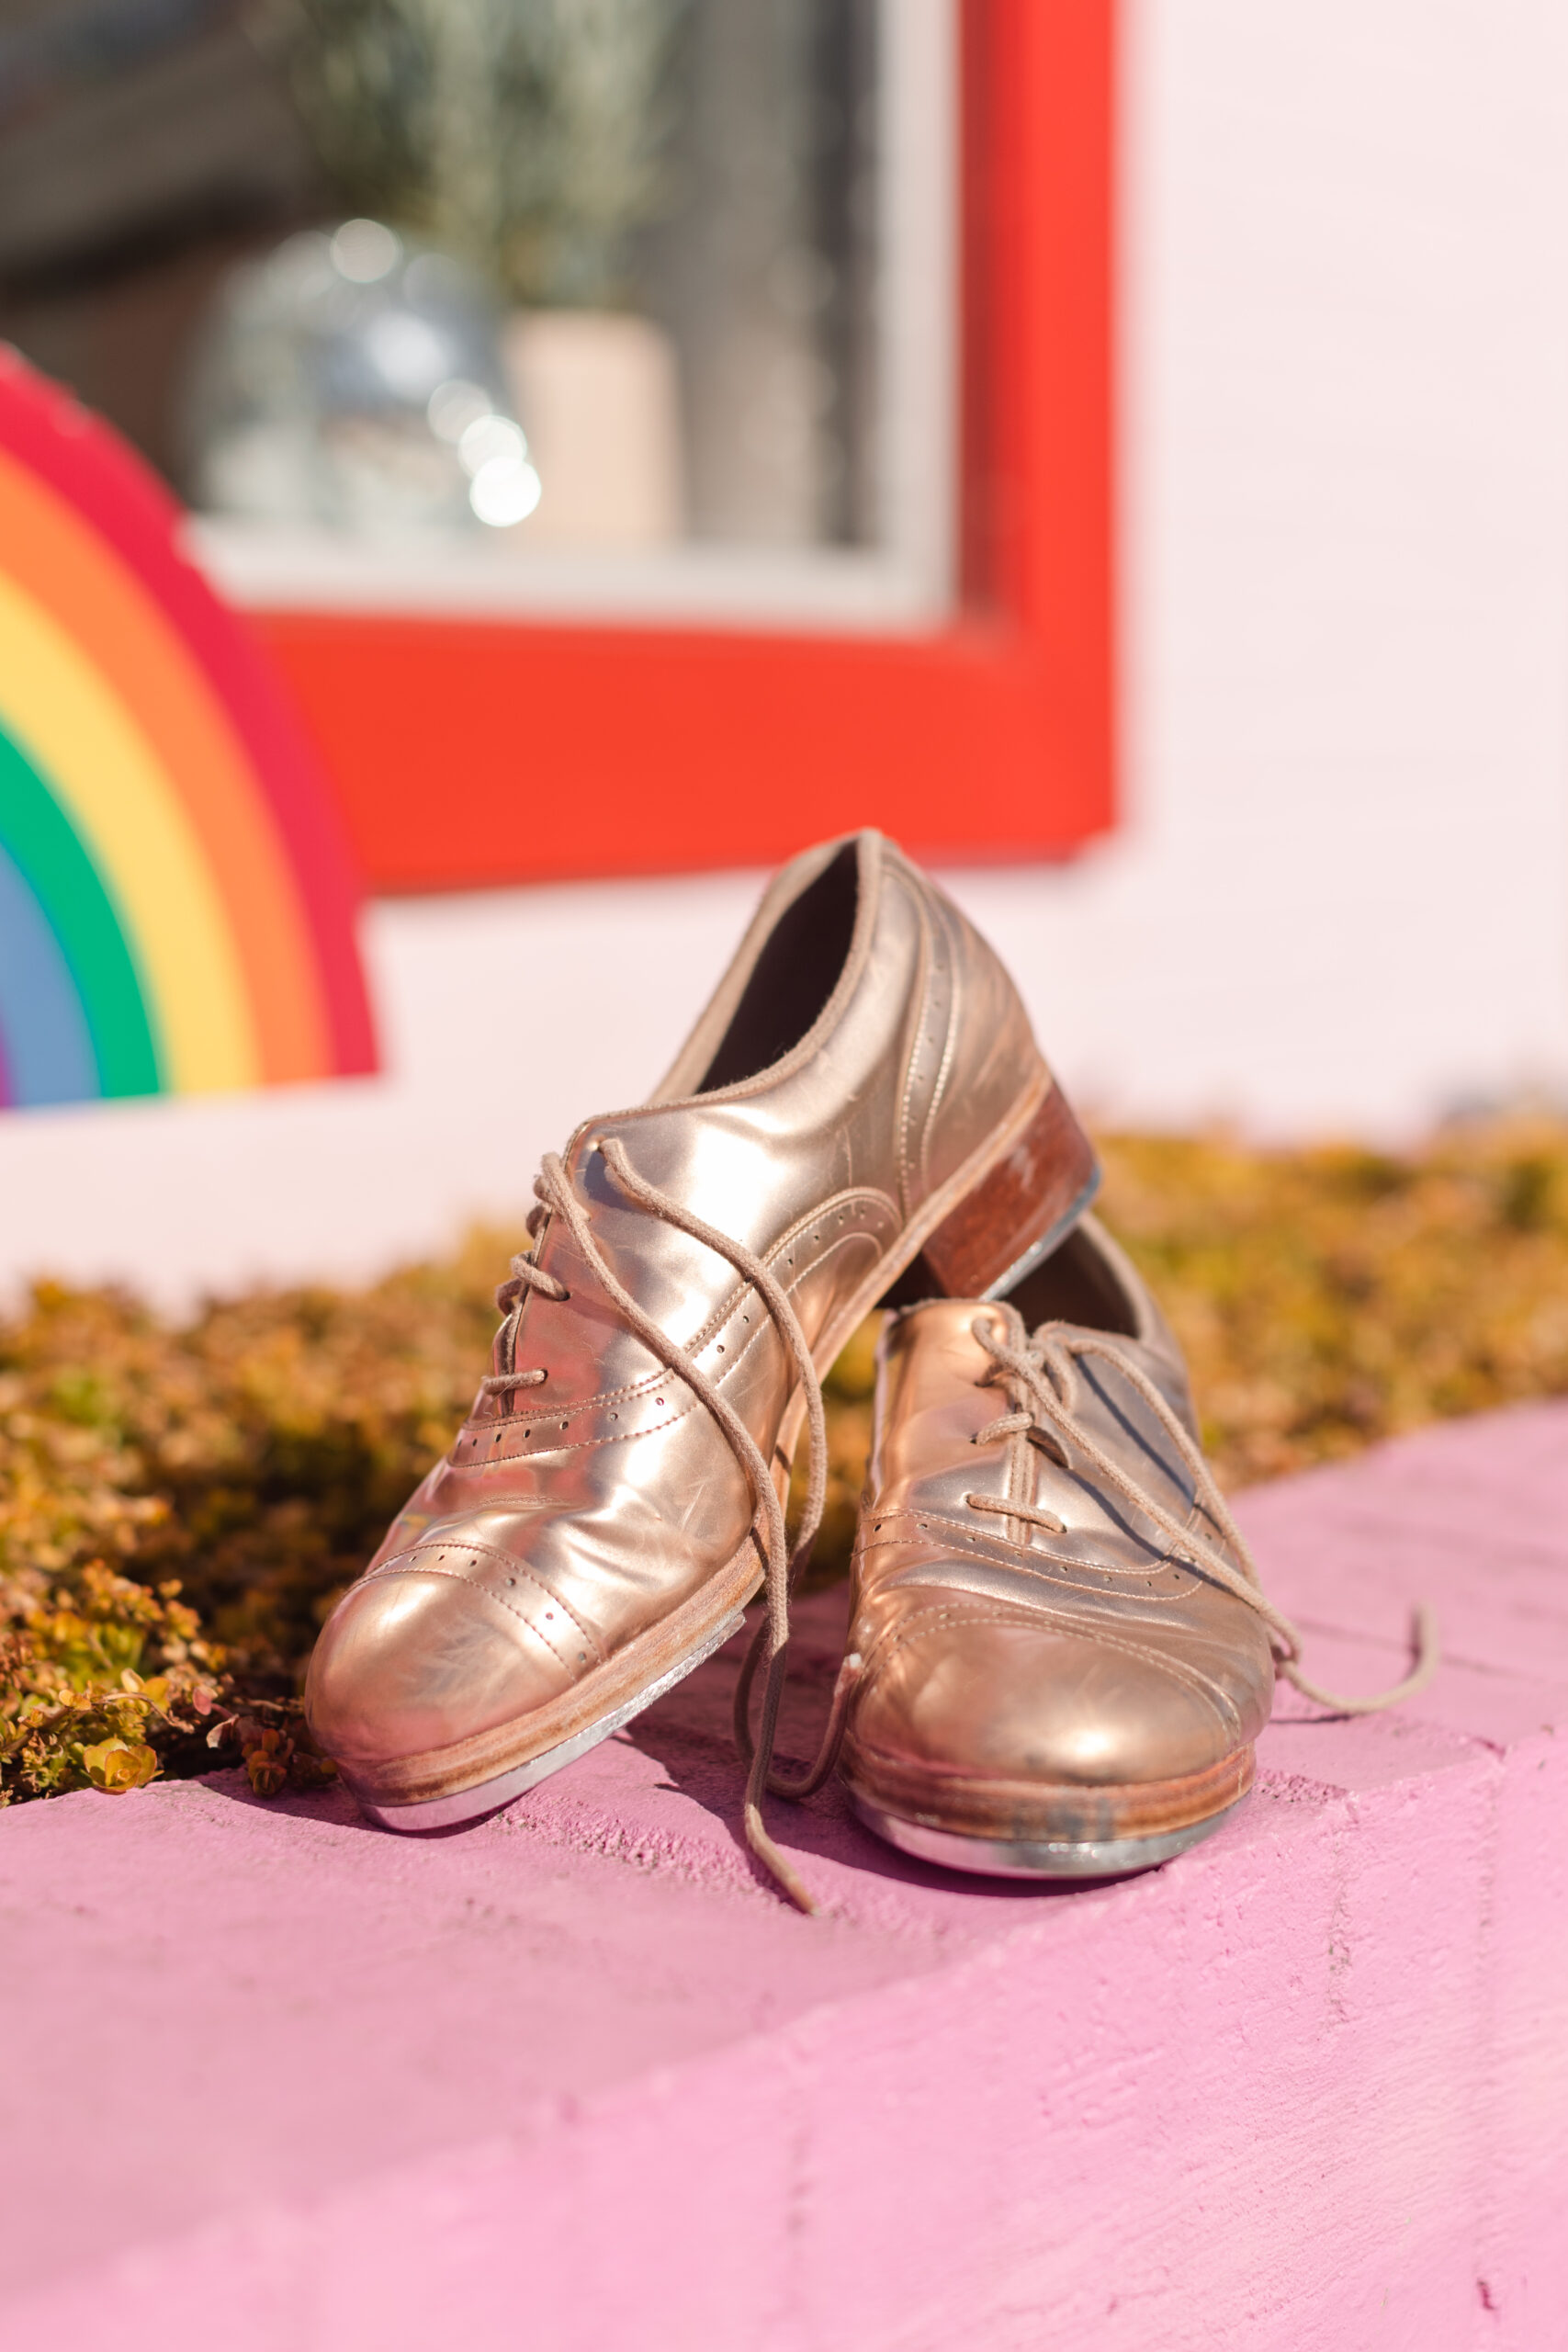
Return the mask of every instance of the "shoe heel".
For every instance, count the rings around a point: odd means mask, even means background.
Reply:
[[[881,1304],[896,1307],[934,1296],[981,1298],[1001,1295],[1060,1241],[1093,1200],[1101,1178],[1094,1150],[1058,1086],[1053,1083],[1027,1126],[1021,1131],[1007,1153],[929,1236],[921,1251]]]

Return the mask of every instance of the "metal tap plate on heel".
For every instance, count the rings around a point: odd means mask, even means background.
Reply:
[[[887,1813],[850,1790],[854,1813],[876,1836],[914,1858],[966,1873],[1018,1879],[1097,1880],[1137,1872],[1169,1860],[1215,1832],[1246,1803],[1249,1791],[1219,1812],[1200,1822],[1161,1834],[1103,1841],[1054,1842],[987,1838],[933,1828]]]

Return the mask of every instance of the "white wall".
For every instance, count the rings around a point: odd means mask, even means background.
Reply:
[[[1568,1087],[1568,12],[1558,0],[1136,0],[1128,60],[1125,431],[1129,768],[1135,820],[1121,845],[1048,894],[1050,922],[1096,996],[1071,1031],[1072,1063],[1120,1112],[1181,1120],[1223,1107],[1271,1128],[1408,1127],[1461,1098]]]
[[[758,890],[759,876],[586,887],[383,902],[369,909],[362,942],[380,1029],[384,1077],[227,1098],[179,1098],[0,1116],[0,1286],[39,1267],[83,1278],[123,1274],[176,1302],[202,1287],[315,1272],[347,1279],[445,1246],[475,1216],[522,1221],[541,1151],[560,1146],[581,1116],[640,1100],[657,1080],[726,962]]]
[[[1175,1123],[1227,1114],[1267,1133],[1410,1132],[1453,1105],[1539,1091],[1568,1101],[1568,12],[1560,0],[1133,0],[1127,57],[1123,409],[1127,822],[1117,838],[1067,868],[964,873],[952,886],[1017,968],[1044,1043],[1072,1088],[1105,1117]],[[367,944],[392,1074],[376,1082],[228,1102],[182,1102],[0,1120],[0,1282],[43,1264],[80,1276],[123,1272],[172,1295],[257,1274],[357,1273],[445,1241],[467,1215],[519,1215],[537,1157],[585,1114],[637,1097],[660,1072],[742,926],[758,876],[502,893],[373,909]]]

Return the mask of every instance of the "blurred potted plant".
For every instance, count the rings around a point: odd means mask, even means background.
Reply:
[[[526,534],[560,542],[649,543],[677,536],[681,526],[681,460],[674,352],[666,334],[629,307],[631,238],[662,207],[671,128],[670,62],[684,0],[283,0],[291,78],[299,111],[326,168],[355,209],[412,231],[481,271],[513,309],[504,339],[507,367],[546,491]]]

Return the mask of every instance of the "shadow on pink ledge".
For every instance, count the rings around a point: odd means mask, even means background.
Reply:
[[[724,1657],[625,1734],[491,1823],[417,1841],[367,1830],[341,1792],[262,1806],[235,1777],[19,1808],[1,1818],[6,2190],[0,2217],[0,2347],[107,2343],[124,2352],[200,2339],[244,2352],[1360,2352],[1364,2346],[1541,2352],[1562,2340],[1568,2300],[1568,1408],[1550,1405],[1451,1426],[1247,1497],[1243,1514],[1273,1593],[1314,1634],[1313,1671],[1347,1688],[1376,1688],[1397,1672],[1412,1600],[1438,1608],[1448,1660],[1431,1690],[1396,1716],[1326,1720],[1288,1693],[1264,1742],[1255,1797],[1214,1839],[1150,1876],[1073,1892],[962,1879],[898,1858],[855,1826],[836,1790],[773,1818],[828,1905],[808,1921],[759,1881],[741,1847]],[[801,1753],[836,1659],[841,1598],[802,1610],[802,1675],[781,1746]]]

